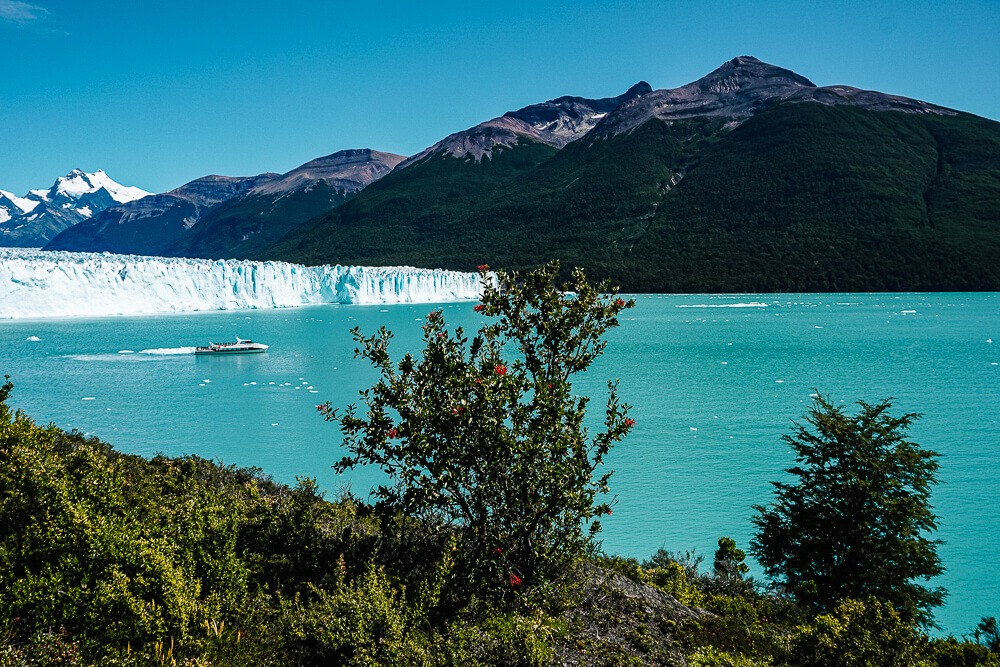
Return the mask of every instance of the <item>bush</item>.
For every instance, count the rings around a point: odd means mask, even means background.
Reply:
[[[591,286],[577,269],[570,283],[557,286],[558,262],[523,276],[501,272],[492,277],[481,267],[485,290],[476,310],[497,321],[481,328],[471,343],[461,328],[449,333],[440,310],[429,314],[423,327],[425,348],[419,360],[407,353],[398,364],[391,361],[388,350],[391,334],[384,328],[369,338],[353,330],[360,346],[355,355],[368,359],[382,374],[375,387],[363,392],[364,416],[353,404],[342,413],[325,404],[317,407],[327,419],[340,423],[348,455],[334,467],[340,472],[362,464],[379,466],[393,481],[375,492],[383,513],[420,517],[425,526],[460,535],[461,567],[470,574],[471,588],[481,585],[499,594],[557,576],[569,561],[584,554],[590,537],[601,529],[597,518],[612,511],[598,496],[608,493],[609,472],[598,471],[611,447],[628,433],[635,422],[627,417],[628,404],[619,403],[615,383],[610,381],[603,428],[591,438],[583,424],[588,399],[572,395],[571,377],[585,370],[604,349],[603,332],[618,325],[617,314],[634,303],[617,297],[607,284]],[[513,361],[503,356],[515,352]]]
[[[902,619],[892,606],[871,598],[865,600],[847,599],[837,604],[832,613],[817,616],[813,625],[803,627],[791,642],[792,663],[809,667],[929,667],[930,663],[925,658],[927,638]]]

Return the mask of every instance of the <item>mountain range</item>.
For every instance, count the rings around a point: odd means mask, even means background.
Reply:
[[[0,246],[35,247],[43,246],[60,232],[87,219],[113,205],[134,201],[151,194],[139,188],[124,186],[111,179],[102,169],[90,174],[75,168],[64,177],[59,177],[50,188],[30,190],[23,198],[0,189]]]
[[[566,267],[584,266],[592,277],[607,277],[626,290],[659,292],[977,290],[1000,290],[1000,123],[917,100],[846,86],[817,86],[801,75],[747,56],[731,60],[703,78],[679,88],[647,91],[642,83],[610,111],[589,123],[559,123],[567,129],[556,141],[543,132],[506,122],[508,115],[457,134],[407,162],[345,204],[299,226],[259,257],[308,263],[408,264],[470,270],[481,264],[522,271],[556,257]],[[555,101],[548,106],[561,119],[563,115]]]
[[[367,150],[339,152],[280,175],[265,174],[247,179],[206,177],[159,196],[113,205],[56,237],[47,247],[201,257],[246,257],[320,264],[408,265],[468,270],[482,264],[521,271],[557,257],[565,267],[583,266],[592,277],[608,277],[628,291],[765,291],[1000,290],[1000,123],[918,100],[843,85],[821,86],[794,72],[743,55],[684,87],[656,91],[643,81],[618,96],[596,99],[566,96],[515,110],[448,136],[410,158]]]
[[[404,157],[364,149],[342,151],[311,161],[284,174],[267,173],[250,177],[206,176],[190,182],[172,191],[110,208],[56,236],[44,249],[216,258],[244,256],[268,247],[296,225],[340,204],[388,172]]]

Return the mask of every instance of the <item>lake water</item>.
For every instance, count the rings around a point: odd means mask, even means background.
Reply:
[[[644,558],[662,546],[674,551],[694,549],[711,559],[718,536],[729,535],[744,549],[752,536],[751,505],[771,501],[771,481],[781,479],[794,458],[780,438],[805,411],[816,388],[837,403],[895,397],[894,411],[925,413],[910,432],[913,440],[940,453],[940,481],[932,496],[944,544],[938,549],[948,573],[935,582],[950,589],[947,605],[935,613],[945,632],[967,633],[982,616],[1000,616],[1000,572],[995,565],[1000,528],[1000,294],[640,295],[613,335],[607,353],[576,386],[599,413],[606,379],[619,376],[621,396],[633,405],[634,433],[608,457],[617,506],[604,523],[604,547],[607,552]],[[16,382],[12,402],[38,421],[95,434],[121,450],[143,454],[195,454],[243,466],[259,466],[282,482],[310,475],[332,494],[346,482],[361,496],[380,478],[369,470],[338,478],[329,466],[341,456],[339,432],[317,415],[314,405],[326,400],[345,406],[376,379],[372,369],[353,356],[352,326],[370,333],[383,323],[395,332],[394,359],[407,350],[419,351],[422,319],[434,306],[318,306],[284,310],[232,311],[154,316],[0,322],[0,371]],[[233,339],[237,335],[271,344],[268,354],[222,358],[191,356],[191,346]],[[441,305],[449,322],[474,330],[482,320],[470,303]]]

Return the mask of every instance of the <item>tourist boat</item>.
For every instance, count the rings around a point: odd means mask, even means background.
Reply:
[[[269,347],[268,345],[252,342],[254,341],[241,339],[237,335],[236,342],[217,344],[210,342],[208,346],[196,347],[194,354],[199,355],[216,355],[237,354],[260,353],[265,352]]]

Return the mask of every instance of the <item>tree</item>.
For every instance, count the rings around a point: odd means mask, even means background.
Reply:
[[[497,321],[482,327],[470,343],[460,327],[449,333],[441,311],[430,312],[423,327],[424,352],[419,360],[408,353],[396,364],[387,352],[392,335],[384,328],[368,338],[355,328],[356,354],[371,361],[382,377],[371,389],[360,392],[367,409],[362,417],[354,404],[341,413],[327,403],[317,406],[327,420],[340,423],[348,455],[333,467],[340,473],[361,464],[379,466],[393,482],[374,491],[381,509],[422,518],[426,525],[457,531],[465,560],[489,586],[519,586],[540,581],[552,574],[565,559],[583,553],[590,537],[601,529],[598,518],[612,510],[599,496],[608,493],[609,472],[597,472],[608,452],[635,425],[616,393],[617,381],[609,383],[603,428],[592,436],[583,424],[588,398],[572,395],[571,377],[585,370],[604,349],[603,332],[618,325],[617,314],[635,303],[617,297],[607,283],[591,286],[580,270],[573,271],[571,283],[557,286],[558,263],[554,262],[518,279],[517,274],[488,274],[488,267],[479,267],[485,290],[476,311]],[[589,534],[584,535],[583,522],[589,523]]]
[[[938,465],[935,453],[906,440],[907,431],[918,415],[889,416],[890,400],[871,405],[860,401],[857,415],[846,415],[844,406],[834,407],[825,396],[817,396],[810,411],[804,417],[806,425],[795,422],[793,433],[782,438],[795,452],[798,465],[785,471],[798,478],[797,484],[773,483],[777,502],[768,506],[755,506],[757,531],[750,549],[770,577],[780,581],[816,612],[830,612],[840,599],[873,597],[890,604],[906,621],[932,625],[930,609],[943,603],[945,590],[917,584],[914,580],[927,580],[944,572],[935,549],[940,542],[924,536],[938,527],[929,500]]]

